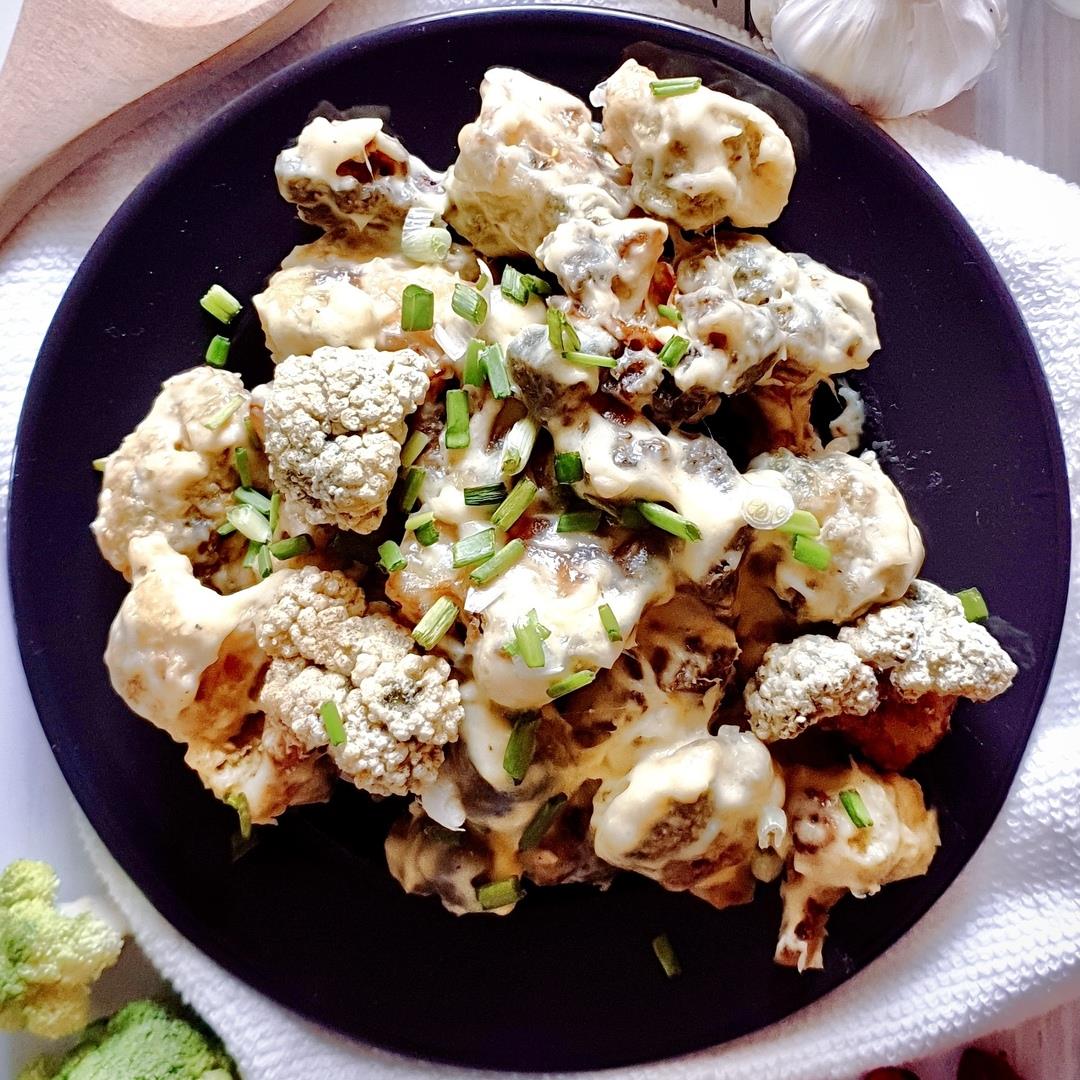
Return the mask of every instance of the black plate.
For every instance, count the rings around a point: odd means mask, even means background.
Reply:
[[[67,292],[37,363],[22,415],[12,493],[11,579],[24,666],[43,725],[73,792],[111,852],[166,918],[216,961],[267,995],[342,1032],[415,1055],[495,1067],[542,1069],[596,1067],[648,1060],[709,1046],[764,1026],[820,997],[884,951],[932,905],[975,850],[1003,802],[1045,690],[1063,615],[1069,542],[1063,457],[1049,394],[1020,316],[988,257],[964,221],[923,172],[883,134],[838,99],[766,59],[715,37],[657,21],[590,10],[518,8],[425,20],[348,41],[272,77],[220,114],[140,186],[101,235]],[[125,585],[98,556],[87,529],[98,489],[89,461],[112,448],[145,413],[163,378],[199,361],[213,327],[195,301],[214,279],[249,297],[304,231],[275,192],[273,158],[318,103],[388,102],[406,144],[436,166],[450,162],[459,126],[476,113],[478,81],[488,63],[513,64],[582,94],[617,65],[624,47],[642,39],[711,57],[778,90],[806,113],[805,138],[790,207],[770,234],[777,243],[873,281],[883,347],[862,383],[875,407],[869,441],[887,441],[885,459],[924,530],[929,552],[925,575],[949,588],[982,585],[994,612],[1022,633],[1030,654],[1012,692],[987,706],[957,709],[954,734],[915,771],[941,814],[943,846],[927,877],[889,887],[873,900],[842,902],[832,919],[824,972],[800,976],[770,962],[780,910],[776,891],[767,888],[753,905],[723,912],[629,876],[604,895],[577,886],[535,891],[511,918],[450,917],[434,901],[404,896],[385,868],[381,841],[392,810],[343,787],[328,806],[292,811],[236,866],[228,858],[234,814],[205,794],[168,737],[129,714],[110,690],[100,654]],[[682,979],[666,982],[650,951],[650,939],[667,929],[686,964]],[[249,378],[267,369],[249,306],[238,352]]]

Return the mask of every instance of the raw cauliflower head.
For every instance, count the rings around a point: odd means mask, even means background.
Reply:
[[[892,773],[877,774],[872,768],[852,763],[848,766],[820,769],[798,766],[788,769],[786,809],[792,845],[782,892],[784,907],[780,935],[775,957],[778,963],[800,969],[820,968],[829,908],[848,893],[859,898],[873,895],[885,884],[926,873],[940,840],[936,813],[926,808],[919,783]],[[871,824],[860,827],[845,807],[840,796],[856,793]]]
[[[649,84],[658,78],[652,70],[629,59],[596,91],[596,100],[603,103],[604,143],[618,162],[631,166],[633,201],[650,215],[676,222],[685,229],[702,230],[728,220],[736,227],[766,226],[775,220],[786,205],[795,171],[795,159],[789,138],[768,114],[748,103],[705,87],[684,95],[663,98],[654,94]]]
[[[753,861],[761,850],[785,848],[784,781],[766,748],[752,735],[724,725],[713,737],[700,738],[677,747],[650,755],[632,768],[621,790],[605,802],[602,789],[594,817],[596,855],[610,864],[650,876],[670,890],[689,890],[718,908],[750,901],[754,891]]]
[[[173,549],[191,560],[201,578],[210,576],[244,551],[242,540],[220,538],[215,529],[232,505],[239,478],[233,466],[232,451],[238,447],[247,448],[256,484],[266,477],[262,455],[252,448],[244,421],[248,417],[250,398],[238,374],[204,365],[166,380],[148,415],[105,461],[97,515],[91,527],[103,556],[130,581],[132,570],[128,555],[129,540],[159,532]],[[215,427],[206,424],[233,404],[237,406],[225,422]],[[229,583],[224,579],[214,582],[227,591]]]
[[[325,346],[309,356],[291,356],[276,367],[273,381],[262,390],[265,444],[273,484],[308,525],[329,524],[360,533],[372,532],[381,523],[400,464],[400,450],[407,431],[405,421],[423,399],[429,387],[428,362],[409,348],[393,352]]]
[[[435,779],[447,744],[456,740],[463,715],[459,690],[445,659],[413,653],[411,636],[384,613],[367,613],[361,589],[342,574],[306,567],[292,578],[262,617],[257,630],[258,642],[272,658],[259,699],[268,716],[283,723],[309,751],[326,751],[347,780],[377,796],[420,791]],[[334,741],[322,714],[326,703],[334,703],[344,731],[344,740]]]

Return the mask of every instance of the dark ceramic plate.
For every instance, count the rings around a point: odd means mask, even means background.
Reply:
[[[146,180],[118,212],[83,263],[54,320],[30,385],[19,433],[11,508],[11,576],[23,661],[47,737],[79,802],[113,854],[161,912],[191,941],[246,982],[308,1017],[375,1044],[427,1057],[508,1069],[569,1069],[645,1061],[710,1046],[762,1027],[819,998],[883,952],[934,903],[974,851],[1000,808],[1041,702],[1061,626],[1069,558],[1064,460],[1050,398],[1023,323],[989,258],[963,220],[923,172],[862,116],[812,84],[753,53],[703,33],[626,15],[582,10],[516,8],[426,20],[348,41],[275,76],[235,102]],[[110,689],[100,655],[125,585],[99,557],[88,531],[98,486],[89,461],[110,449],[144,415],[163,378],[198,361],[213,327],[195,303],[210,281],[220,280],[241,297],[253,294],[289,248],[309,235],[275,191],[273,158],[317,103],[387,102],[405,143],[436,166],[451,161],[458,127],[476,113],[478,84],[489,63],[513,64],[582,94],[617,65],[624,47],[643,40],[706,57],[761,82],[758,94],[793,126],[803,110],[799,168],[789,207],[770,234],[777,243],[872,281],[884,346],[861,382],[873,407],[869,442],[877,444],[927,536],[927,576],[951,589],[978,583],[1026,656],[1014,689],[991,705],[957,709],[954,733],[915,770],[941,815],[942,848],[927,877],[890,887],[873,900],[842,902],[832,918],[824,972],[800,975],[771,963],[780,907],[774,887],[749,906],[721,912],[629,876],[603,895],[581,886],[535,891],[511,918],[451,917],[433,900],[405,896],[385,869],[381,840],[395,809],[342,787],[329,805],[289,812],[239,863],[229,860],[234,814],[204,793],[175,743],[125,709]],[[234,352],[252,380],[268,369],[249,305]],[[683,978],[667,982],[650,951],[650,938],[665,929],[686,962]]]

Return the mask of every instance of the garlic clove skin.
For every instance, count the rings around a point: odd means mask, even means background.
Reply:
[[[1000,43],[1006,24],[1005,0],[752,0],[751,13],[762,37],[784,63],[829,85],[851,102],[879,118],[899,117],[939,107],[974,84],[990,63]]]

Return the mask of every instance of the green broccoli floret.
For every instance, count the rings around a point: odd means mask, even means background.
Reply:
[[[59,882],[53,870],[45,863],[23,860],[14,862],[0,874],[0,1030],[25,1030],[43,1037],[56,1038],[79,1031],[87,1024],[90,988],[103,971],[117,962],[124,941],[120,933],[93,913],[65,914],[54,905]]]
[[[19,1075],[18,1080],[236,1080],[235,1066],[216,1038],[196,1020],[186,1018],[178,1011],[156,1001],[137,1001],[124,1007],[109,1020],[87,1028],[83,1041],[61,1061],[51,1065],[45,1058],[32,1062]]]

